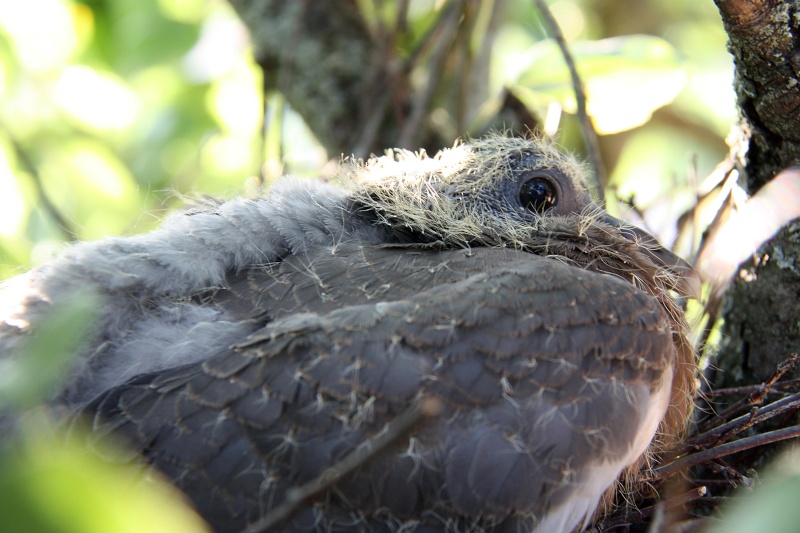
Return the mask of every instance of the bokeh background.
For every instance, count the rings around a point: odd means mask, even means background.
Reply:
[[[46,260],[66,242],[147,231],[156,225],[166,211],[199,194],[221,197],[255,193],[283,173],[311,176],[342,155],[327,153],[278,91],[263,95],[260,71],[254,63],[246,29],[224,0],[0,0],[0,280]],[[704,176],[728,153],[724,140],[736,118],[731,82],[733,69],[716,8],[710,0],[556,0],[549,4],[577,58],[587,88],[590,112],[598,129],[613,195],[647,212],[647,226],[669,243],[674,239],[675,218],[693,204],[695,181]],[[570,150],[583,155],[583,144],[574,118],[575,104],[565,65],[553,43],[547,37],[531,0],[512,0],[503,12],[492,55],[489,86],[495,93],[506,87],[541,118],[544,129]],[[409,2],[409,35],[422,35],[445,2],[416,0]],[[394,1],[360,0],[366,18],[394,9]]]

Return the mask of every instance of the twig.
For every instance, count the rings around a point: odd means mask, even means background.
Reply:
[[[408,23],[408,12],[410,0],[400,0],[398,3],[396,23],[395,28],[395,32],[399,33],[403,33],[407,31]]]
[[[756,424],[785,413],[800,408],[800,392],[772,403],[759,409],[753,409],[750,413],[741,416],[731,421],[694,436],[680,447],[664,456],[661,462],[668,466],[674,462],[675,458],[685,454],[692,450],[705,450],[710,443],[717,443],[724,442],[741,432]],[[660,479],[659,475],[652,479]]]
[[[759,409],[756,409],[729,422],[716,427],[704,433],[697,435],[690,440],[689,446],[698,447],[713,441],[725,440],[756,424],[787,412],[800,408],[800,393],[797,393],[772,403]]]
[[[459,23],[461,0],[453,0],[442,15],[441,34],[434,46],[431,56],[429,75],[425,84],[416,94],[413,100],[411,112],[400,132],[398,144],[401,148],[412,148],[418,144],[417,140],[422,128],[421,125],[442,75],[444,62],[451,45],[451,37],[455,34]]]
[[[706,422],[700,427],[700,431],[705,431],[711,423],[716,423],[724,421],[731,415],[747,405],[757,405],[761,404],[776,382],[787,372],[796,366],[799,360],[797,354],[791,354],[787,359],[778,364],[776,369],[767,381],[758,386],[747,396],[739,400],[717,415]]]
[[[420,40],[416,48],[410,53],[408,58],[404,61],[400,72],[407,73],[411,71],[428,48],[434,45],[435,41],[434,37],[440,32],[447,22],[452,13],[461,2],[463,0],[451,0],[450,4],[441,10],[437,19],[430,28],[423,36]]]
[[[713,472],[722,476],[723,480],[729,486],[735,487],[741,484],[749,485],[751,483],[747,476],[743,475],[740,471],[721,458],[717,458],[707,464]]]
[[[383,80],[378,80],[375,85],[384,88],[380,93],[373,108],[363,126],[358,137],[355,142],[352,154],[355,158],[365,158],[369,156],[371,146],[373,146],[379,130],[385,115],[387,106],[390,100],[391,92],[384,87],[385,83]]]
[[[800,424],[781,429],[768,432],[721,445],[690,455],[683,457],[656,469],[654,473],[658,479],[664,479],[692,466],[738,452],[776,442],[800,436]]]
[[[704,393],[705,398],[708,399],[720,396],[735,395],[744,395],[763,390],[764,384],[759,384],[757,385],[741,386],[737,387],[723,388],[718,389]],[[782,381],[774,383],[769,391],[765,391],[767,394],[772,393],[776,393],[780,390],[792,388],[800,386],[800,379],[794,379],[792,380]]]
[[[558,45],[569,69],[577,105],[577,112],[591,162],[600,191],[605,191],[607,183],[601,157],[597,135],[587,111],[585,91],[574,61],[558,24],[544,0],[534,0],[541,14],[551,36]]]
[[[466,132],[472,134],[471,127],[477,117],[482,114],[483,103],[489,98],[488,91],[488,83],[490,67],[494,53],[493,47],[501,22],[501,15],[506,4],[501,0],[490,0],[476,3],[473,28],[466,38],[465,43],[476,41],[481,43],[475,47],[477,54],[472,53],[469,46],[462,47],[465,55],[469,57],[467,73],[461,76],[461,81],[456,87],[458,94],[458,105],[456,113],[457,123],[457,132],[462,134]],[[486,10],[489,14],[484,26],[478,23]]]
[[[707,491],[706,486],[699,486],[682,494],[668,499],[655,505],[639,510],[627,510],[623,513],[616,513],[598,525],[597,528],[600,531],[605,531],[622,526],[640,522],[646,518],[654,515],[657,509],[668,510],[685,505],[687,503],[693,501],[706,495]]]
[[[371,87],[365,108],[369,110],[353,146],[351,153],[356,159],[369,157],[371,149],[375,146],[378,133],[383,122],[391,99],[397,91],[390,90],[398,85],[397,80],[401,74],[406,74],[412,66],[407,63],[398,68],[395,56],[398,35],[407,31],[407,19],[410,0],[401,0],[397,8],[397,16],[394,29],[386,32],[378,42],[382,49],[381,53],[383,57],[379,68],[374,68],[370,76],[370,82],[366,85]],[[432,31],[424,38],[423,43],[434,33]]]
[[[315,496],[336,485],[357,469],[372,460],[389,446],[408,432],[424,417],[433,416],[438,412],[439,406],[436,400],[423,398],[417,401],[393,420],[379,433],[365,442],[338,462],[310,481],[301,486],[288,491],[284,502],[256,523],[245,529],[240,533],[263,533],[277,528],[303,505]]]
[[[36,166],[32,161],[25,150],[19,142],[5,126],[1,126],[14,149],[18,159],[25,169],[31,176],[43,208],[56,223],[59,228],[69,240],[73,241],[77,239],[78,234],[74,224],[62,215],[58,208],[51,201],[45,189],[39,172]]]
[[[452,71],[453,75],[452,96],[447,99],[453,101],[453,108],[452,115],[455,121],[455,137],[464,131],[466,110],[469,109],[468,100],[469,94],[480,85],[473,83],[472,73],[475,65],[472,48],[466,44],[462,46],[456,46],[451,61],[454,66]],[[454,43],[474,43],[476,30],[479,20],[480,4],[471,9],[465,5],[463,10],[457,33],[454,37]],[[485,45],[477,48],[486,52]],[[492,0],[486,0],[485,4],[492,3]]]

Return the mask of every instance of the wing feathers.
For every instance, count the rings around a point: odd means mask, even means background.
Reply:
[[[222,531],[233,531],[280,502],[288,488],[314,478],[380,430],[420,392],[441,400],[442,414],[416,428],[409,440],[394,447],[337,489],[325,504],[328,524],[345,523],[350,512],[383,509],[400,522],[424,515],[428,526],[455,512],[483,525],[510,520],[533,524],[549,509],[561,505],[577,490],[598,456],[606,463],[626,459],[642,424],[640,407],[663,387],[664,372],[675,356],[665,312],[653,299],[621,280],[507,249],[442,251],[420,250],[405,263],[390,248],[342,246],[334,253],[327,249],[231,277],[231,290],[213,298],[220,307],[259,314],[269,309],[271,322],[243,343],[205,361],[131,382],[109,392],[87,408],[125,435],[201,506],[212,489],[233,513],[212,524]],[[610,484],[625,464],[621,462],[608,473]]]

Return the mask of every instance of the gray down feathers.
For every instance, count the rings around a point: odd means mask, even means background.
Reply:
[[[217,310],[199,305],[192,297],[223,286],[226,273],[252,265],[272,263],[315,245],[330,245],[348,238],[367,243],[379,243],[384,231],[346,214],[347,189],[309,180],[281,179],[266,198],[231,200],[192,214],[177,213],[168,217],[159,229],[147,234],[80,243],[47,264],[1,285],[3,293],[25,294],[19,305],[6,310],[5,334],[0,336],[0,352],[6,357],[18,350],[26,331],[49,313],[51,303],[65,302],[76,293],[93,290],[103,299],[90,336],[62,390],[55,392],[53,400],[74,406],[138,374],[200,360],[244,337],[254,328],[250,323],[234,323]]]

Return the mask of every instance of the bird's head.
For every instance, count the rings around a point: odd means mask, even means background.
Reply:
[[[674,289],[685,296],[696,296],[700,286],[690,266],[661,245],[648,233],[609,215],[592,200],[586,185],[584,167],[573,158],[558,151],[550,140],[540,137],[519,138],[496,133],[480,139],[457,144],[432,156],[397,149],[357,167],[353,173],[356,202],[378,216],[379,221],[413,242],[439,242],[449,247],[507,246],[570,262],[578,266],[624,277],[653,295]]]
[[[360,201],[377,212],[382,221],[401,231],[451,246],[508,245],[524,239],[519,230],[539,227],[548,217],[580,214],[595,207],[586,188],[582,168],[574,159],[560,154],[551,143],[541,138],[526,139],[495,134],[467,143],[459,143],[430,157],[424,151],[415,153],[404,150],[390,150],[385,156],[371,159],[354,173],[357,195]]]

